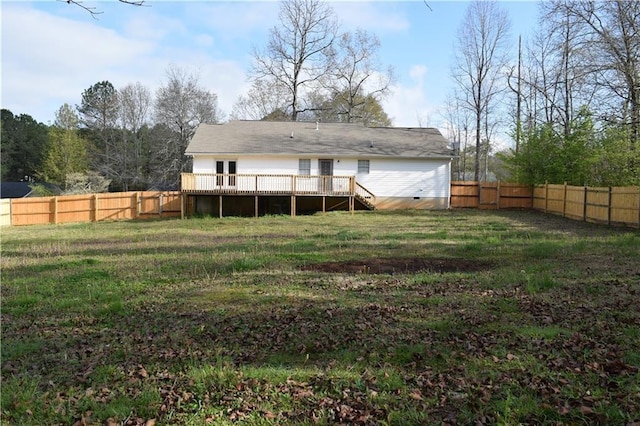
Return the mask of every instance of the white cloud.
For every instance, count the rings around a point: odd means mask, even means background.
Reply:
[[[130,83],[140,82],[154,92],[164,81],[166,68],[171,64],[199,73],[202,86],[218,95],[219,107],[228,115],[238,97],[250,88],[245,76],[250,62],[250,44],[265,45],[269,28],[277,23],[278,2],[251,2],[242,3],[213,2],[175,3],[155,3],[152,8],[116,8],[105,11],[98,21],[63,4],[58,8],[45,8],[25,3],[6,3],[2,5],[2,107],[17,113],[26,113],[43,122],[52,121],[56,110],[64,103],[80,104],[82,92],[98,81],[108,80],[118,89]],[[411,69],[402,67],[402,77],[382,105],[397,126],[415,126],[433,111],[426,97],[425,83],[428,73],[425,65],[414,65]],[[343,29],[358,26],[377,32],[403,32],[410,24],[392,2],[331,2],[343,23]]]
[[[210,28],[226,40],[251,38],[254,34],[266,34],[268,29],[278,24],[278,13],[279,3],[275,2],[262,1],[240,2],[229,2],[191,3],[189,8],[185,10],[187,19],[194,25]]]
[[[409,21],[403,13],[396,9],[394,2],[365,2],[349,1],[347,2],[335,1],[330,3],[337,15],[344,30],[352,30],[356,28],[360,28],[373,31],[377,33],[406,31],[410,25]]]
[[[125,68],[131,63],[138,60],[153,48],[150,44],[142,40],[128,39],[118,35],[115,31],[99,27],[89,22],[77,22],[69,19],[57,17],[28,7],[13,5],[3,5],[2,16],[2,93],[3,107],[13,109],[17,113],[27,113],[42,121],[51,120],[56,109],[65,102],[74,104],[83,90],[112,72]],[[53,101],[58,104],[53,111],[43,109],[51,108]]]
[[[210,47],[214,45],[214,38],[211,36],[207,34],[200,34],[195,37],[195,43],[200,46],[205,47]]]
[[[121,17],[123,31],[104,28],[105,22],[90,19],[74,20],[53,15],[26,5],[2,5],[2,107],[17,113],[26,113],[43,122],[53,121],[55,111],[64,103],[79,104],[83,90],[100,81],[109,80],[117,89],[131,83],[140,82],[154,92],[164,80],[167,67],[171,64],[199,72],[201,82],[205,88],[217,94],[220,108],[228,114],[237,97],[247,88],[244,70],[240,62],[216,57],[208,51],[215,40],[211,35],[200,32],[189,34],[178,21],[149,14],[146,23],[134,16],[131,20]]]

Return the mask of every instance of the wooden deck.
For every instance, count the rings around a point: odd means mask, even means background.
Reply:
[[[347,198],[349,205],[349,210],[354,210],[355,199],[369,209],[375,209],[375,195],[358,183],[354,176],[289,175],[261,174],[227,174],[205,173],[182,173],[181,178],[181,192],[189,196],[209,195],[214,196],[256,196],[256,207],[258,197],[274,197],[291,196],[292,215],[295,208],[296,197],[332,197]]]

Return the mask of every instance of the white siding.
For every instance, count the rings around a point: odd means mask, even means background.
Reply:
[[[194,156],[193,161],[193,173],[215,173],[215,161],[214,157],[210,156]]]
[[[298,158],[276,157],[261,158],[255,157],[244,157],[238,159],[238,174],[273,174],[298,175]],[[311,165],[311,175],[315,174],[314,170],[315,166],[312,160]]]
[[[237,161],[237,174],[275,174],[298,175],[298,160],[301,158],[306,158],[311,160],[311,168],[310,175],[319,175],[319,158],[315,158],[302,156],[298,157],[224,157],[216,158],[212,156],[194,156],[193,163],[193,173],[215,173],[215,164],[217,160],[224,161],[231,159]],[[334,159],[333,168],[333,174],[337,176],[352,176],[356,174],[357,168],[357,159]]]
[[[377,196],[386,197],[393,197],[448,198],[450,194],[450,172],[449,161],[393,159],[370,159],[370,174],[357,174],[357,181],[367,188]]]
[[[333,176],[355,176],[358,182],[379,197],[392,197],[418,199],[431,198],[450,198],[450,160],[396,159],[370,159],[370,173],[357,173],[357,161],[364,158],[341,158],[333,160]],[[318,158],[302,157],[226,157],[216,158],[212,156],[195,156],[193,163],[193,173],[215,173],[215,164],[217,160],[237,160],[237,174],[246,174],[298,175],[298,158],[309,158],[311,162],[311,176],[319,175],[319,169]]]

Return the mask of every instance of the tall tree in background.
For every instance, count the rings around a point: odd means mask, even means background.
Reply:
[[[588,81],[589,68],[590,42],[585,36],[583,23],[572,16],[557,2],[541,2],[542,21],[538,38],[549,47],[547,53],[539,62],[543,67],[546,84],[537,88],[540,96],[546,102],[546,124],[551,124],[559,130],[568,139],[572,131],[571,125],[577,115],[583,107],[589,107],[595,94],[593,88]]]
[[[329,95],[319,92],[309,95],[308,100],[309,104],[313,107],[311,111],[306,112],[301,116],[308,121],[337,122],[347,122],[360,123],[370,127],[387,127],[392,125],[391,121],[377,97],[373,94],[352,96],[345,93]],[[351,110],[352,113],[347,121],[344,111]]]
[[[119,106],[117,89],[108,81],[101,81],[83,91],[81,103],[77,108],[80,118],[80,123],[84,133],[91,143],[90,158],[91,168],[99,172],[114,182],[121,182],[122,171],[118,160],[123,154],[118,129],[118,122]]]
[[[460,100],[461,96],[456,93],[449,96],[444,110],[443,117],[447,125],[447,136],[449,140],[453,142],[454,151],[457,156],[453,161],[452,172],[456,180],[468,180],[468,175],[475,173],[472,166],[476,154],[471,156],[471,161],[467,161],[470,150],[470,132],[472,125],[473,118],[471,112]]]
[[[136,189],[144,189],[147,180],[149,141],[143,137],[141,130],[148,123],[152,102],[151,90],[138,82],[126,86],[118,90],[118,100],[121,143],[123,147],[122,151],[124,155],[119,157],[120,168],[123,172],[121,181],[123,190]]]
[[[332,47],[338,30],[338,24],[333,10],[325,3],[319,0],[285,0],[280,4],[279,23],[270,30],[268,45],[261,51],[254,49],[253,56],[254,61],[251,74],[255,80],[268,80],[287,89],[287,109],[292,121],[296,121],[299,113],[304,112],[309,108],[302,106],[300,100],[301,93],[330,72]]]
[[[558,183],[565,181],[599,186],[636,185],[640,183],[640,150],[638,144],[640,115],[640,2],[619,0],[554,0],[541,4],[541,24],[524,60],[523,85],[523,101],[526,119],[523,128],[523,143],[528,154],[513,153],[505,158],[513,166],[515,178],[533,183],[551,182]],[[539,160],[534,168],[535,158]]]
[[[151,171],[153,180],[157,186],[177,188],[180,180],[180,173],[190,170],[190,161],[184,154],[186,148],[198,125],[202,123],[214,124],[221,120],[221,113],[218,108],[217,95],[204,89],[200,84],[198,76],[187,72],[177,67],[173,66],[167,70],[165,83],[157,90],[154,106],[154,116],[155,122],[165,127],[171,133],[163,132],[165,139],[154,141]]]
[[[610,118],[628,128],[629,140],[634,150],[640,140],[640,2],[627,0],[587,1],[554,1],[557,8],[583,25],[586,37],[589,41],[589,46],[592,57],[591,65],[595,84],[606,91],[607,95],[613,102],[609,112]],[[601,99],[606,102],[606,96]]]
[[[371,111],[368,102],[376,101],[378,107],[382,97],[387,94],[394,79],[393,68],[382,69],[378,57],[380,42],[377,37],[362,30],[358,30],[354,33],[345,32],[339,37],[336,48],[333,52],[333,60],[332,71],[325,79],[334,108],[333,113],[341,122],[363,122],[368,121],[365,116]]]
[[[230,118],[234,120],[242,119],[255,120],[281,120],[286,119],[288,106],[286,101],[288,92],[286,87],[274,80],[261,79],[254,81],[247,94],[240,96],[236,103],[234,104]]]
[[[66,185],[66,179],[69,174],[74,173],[85,173],[88,167],[87,154],[87,143],[85,139],[80,136],[78,129],[79,119],[72,108],[68,104],[64,104],[56,113],[56,120],[54,126],[51,127],[49,133],[49,141],[42,167],[41,175],[45,181],[57,184],[63,187]]]
[[[29,115],[25,114],[15,115],[7,109],[2,109],[0,130],[1,166],[2,180],[16,181],[23,180],[34,180],[41,168],[48,141],[48,126],[35,120]]]
[[[507,14],[499,8],[496,2],[477,0],[470,4],[458,32],[456,47],[455,61],[452,72],[454,78],[462,94],[465,107],[473,112],[475,120],[475,142],[476,148],[474,170],[474,180],[479,180],[482,137],[484,132],[485,137],[490,133],[486,125],[489,121],[488,115],[498,100],[498,95],[504,90],[504,82],[501,75],[507,62],[507,56],[506,45],[510,24]]]

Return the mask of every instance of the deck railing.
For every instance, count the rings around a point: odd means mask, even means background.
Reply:
[[[205,173],[183,173],[181,177],[181,188],[182,192],[190,193],[230,195],[316,195],[345,196],[356,195],[356,187],[355,177],[351,176],[290,175],[260,174],[227,174]]]

